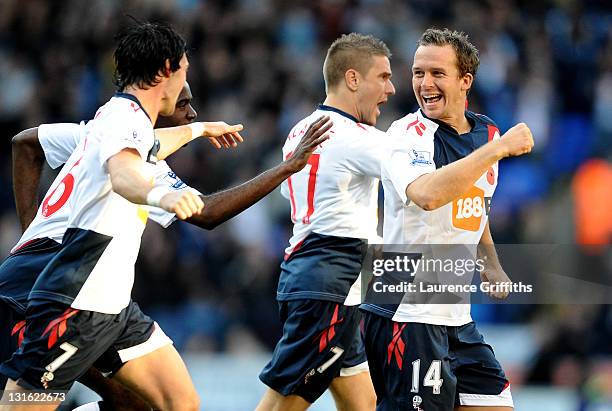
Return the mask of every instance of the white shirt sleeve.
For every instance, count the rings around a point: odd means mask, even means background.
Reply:
[[[407,186],[422,175],[434,172],[436,169],[433,159],[434,155],[434,145],[432,140],[418,135],[414,132],[402,130],[401,134],[393,131],[398,130],[392,125],[388,132],[391,140],[386,151],[385,157],[383,161],[382,172],[384,178],[390,181],[399,196],[405,204],[409,203],[406,193]]]
[[[38,128],[38,139],[42,147],[47,162],[53,170],[64,164],[68,159],[78,144],[81,139],[85,126],[83,122],[80,124],[69,123],[41,124]]]
[[[165,161],[159,161],[154,167],[154,187],[167,187],[173,190],[178,191],[188,190],[197,195],[203,195],[199,191],[185,184],[172,170]],[[149,207],[149,218],[163,227],[166,228],[177,220],[175,213],[170,213],[161,208],[155,207]]]
[[[120,118],[109,119],[106,121],[108,127],[102,131],[101,142],[99,152],[99,163],[105,167],[108,159],[123,150],[129,148],[136,149],[143,160],[146,160],[149,152],[153,146],[154,138],[154,132],[152,126],[136,125],[129,126],[139,120],[126,117],[122,119]],[[110,122],[114,122],[112,126],[108,126]]]

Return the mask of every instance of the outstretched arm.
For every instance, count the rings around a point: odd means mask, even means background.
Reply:
[[[176,151],[194,139],[200,137],[206,137],[216,148],[227,147],[225,148],[234,147],[243,140],[239,132],[243,129],[243,125],[229,125],[224,122],[197,122],[187,125],[174,127],[155,129],[155,136],[160,142],[160,149],[157,155],[157,160],[163,160]]]
[[[202,197],[205,206],[201,213],[194,215],[186,221],[208,230],[212,229],[243,211],[270,193],[288,177],[304,168],[315,149],[330,137],[326,133],[333,124],[327,115],[318,119],[312,124],[290,157],[275,167],[238,186]]]
[[[23,130],[12,138],[12,170],[13,190],[17,214],[23,231],[25,230],[35,217],[38,207],[37,193],[45,159],[44,152],[42,147],[38,139],[38,127]]]

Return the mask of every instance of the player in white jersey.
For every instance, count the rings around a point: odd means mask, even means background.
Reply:
[[[0,339],[0,363],[7,359],[16,349],[23,334],[25,323],[24,318],[28,295],[38,275],[57,251],[66,230],[70,209],[67,200],[72,192],[63,191],[61,195],[55,195],[64,177],[60,174],[45,196],[46,207],[37,210],[37,190],[44,159],[54,169],[65,163],[85,133],[85,125],[81,124],[50,124],[23,131],[13,138],[13,179],[18,216],[26,231],[13,249],[9,257],[0,265],[0,312],[7,317]],[[92,369],[78,380],[102,395],[107,408],[119,410],[148,409],[151,408],[138,397],[116,383],[102,377],[100,373]],[[172,116],[159,118],[156,126],[174,127],[192,123],[197,114],[191,105],[192,95],[189,87],[186,83],[178,98],[175,111]],[[191,139],[191,129],[178,127],[171,129],[156,129],[156,138],[161,141],[162,151],[168,152],[168,147],[180,146]],[[155,184],[181,190],[190,188],[181,182],[163,160],[149,166],[154,169]],[[236,145],[242,139],[237,133],[213,136],[215,132],[220,133],[219,123],[203,123],[205,134],[216,147]],[[134,345],[151,340],[157,344],[148,344],[146,349],[139,352],[140,357],[156,349],[158,345],[170,343],[169,339],[158,337],[164,334],[156,325],[153,334],[136,338]],[[158,208],[151,208],[149,218],[166,227],[175,219],[175,215]],[[118,361],[104,372],[115,373],[122,363]],[[140,321],[146,324],[154,324],[147,316],[140,316]],[[49,214],[50,205],[55,211]],[[58,201],[49,201],[53,196]],[[4,387],[6,379],[0,385]]]
[[[477,251],[484,269],[481,274],[483,280],[496,284],[511,284],[494,251],[488,220],[488,206],[497,184],[499,159],[528,153],[533,145],[531,133],[523,123],[515,126],[500,139],[497,127],[488,117],[465,110],[467,96],[478,67],[478,52],[463,33],[429,28],[419,41],[413,64],[413,89],[421,109],[393,123],[388,132],[392,140],[383,163],[382,177],[385,196],[384,242],[386,251],[420,254],[420,260],[477,261],[476,244],[490,245]],[[513,407],[509,384],[499,363],[472,321],[469,304],[450,304],[438,294],[414,297],[421,289],[420,284],[437,283],[458,285],[471,284],[471,273],[464,274],[458,268],[446,273],[438,268],[422,268],[406,272],[418,287],[396,296],[384,292],[384,285],[397,284],[398,272],[384,273],[373,281],[362,308],[365,312],[365,344],[377,398],[377,410],[507,410]],[[494,293],[497,298],[506,298],[507,292]]]
[[[203,203],[197,195],[189,191],[172,192],[166,188],[152,186],[151,176],[145,176],[143,167],[154,142],[153,125],[159,114],[172,114],[178,96],[185,82],[188,63],[185,53],[185,42],[174,30],[164,25],[145,23],[127,29],[121,37],[115,53],[117,84],[120,92],[99,110],[95,118],[87,126],[87,132],[66,164],[65,186],[74,186],[70,200],[72,210],[60,250],[41,273],[31,292],[26,315],[26,326],[23,343],[11,359],[2,365],[1,371],[10,378],[7,391],[26,393],[34,389],[66,389],[111,347],[121,348],[126,342],[123,337],[130,326],[134,309],[129,298],[133,277],[133,266],[138,250],[146,214],[141,205],[159,206],[185,220],[202,209]],[[157,408],[168,409],[198,409],[199,400],[185,367],[173,346],[167,346],[129,362],[122,367],[117,376]],[[172,386],[186,397],[158,398],[159,386]],[[12,403],[8,409],[19,409],[19,405]],[[48,405],[29,408],[48,409]],[[133,356],[136,352],[131,351],[125,356]]]
[[[327,97],[317,110],[293,127],[283,148],[283,157],[289,156],[312,120],[326,113],[335,123],[330,131],[331,138],[315,151],[309,162],[310,166],[290,177],[282,186],[282,193],[289,199],[294,228],[281,270],[277,294],[284,334],[276,347],[271,361],[260,374],[260,378],[269,388],[258,406],[258,410],[304,410],[329,387],[339,409],[370,410],[374,408],[375,398],[369,375],[359,328],[360,315],[355,302],[347,298],[352,287],[357,284],[367,240],[376,236],[377,200],[383,146],[386,135],[373,127],[380,113],[379,108],[394,92],[389,61],[390,53],[386,45],[374,37],[351,33],[336,40],[329,48],[324,66]]]

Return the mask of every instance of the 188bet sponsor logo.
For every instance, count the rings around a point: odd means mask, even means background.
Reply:
[[[481,225],[482,217],[489,214],[491,201],[491,197],[484,197],[484,190],[472,185],[472,188],[459,198],[453,201],[452,220],[453,226],[460,229],[471,231],[478,231]]]

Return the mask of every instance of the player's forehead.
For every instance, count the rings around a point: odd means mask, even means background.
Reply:
[[[457,66],[457,57],[455,51],[451,45],[447,44],[442,46],[434,45],[423,45],[418,47],[414,56],[413,69],[421,69],[423,70],[435,68],[449,68]]]
[[[192,93],[190,87],[188,83],[185,83],[185,84],[180,93],[177,101],[186,100],[187,100],[191,101],[193,98]]]
[[[374,72],[376,75],[383,74],[387,74],[391,75],[391,68],[390,61],[388,57],[383,55],[373,55],[371,58],[371,63],[370,72]]]

